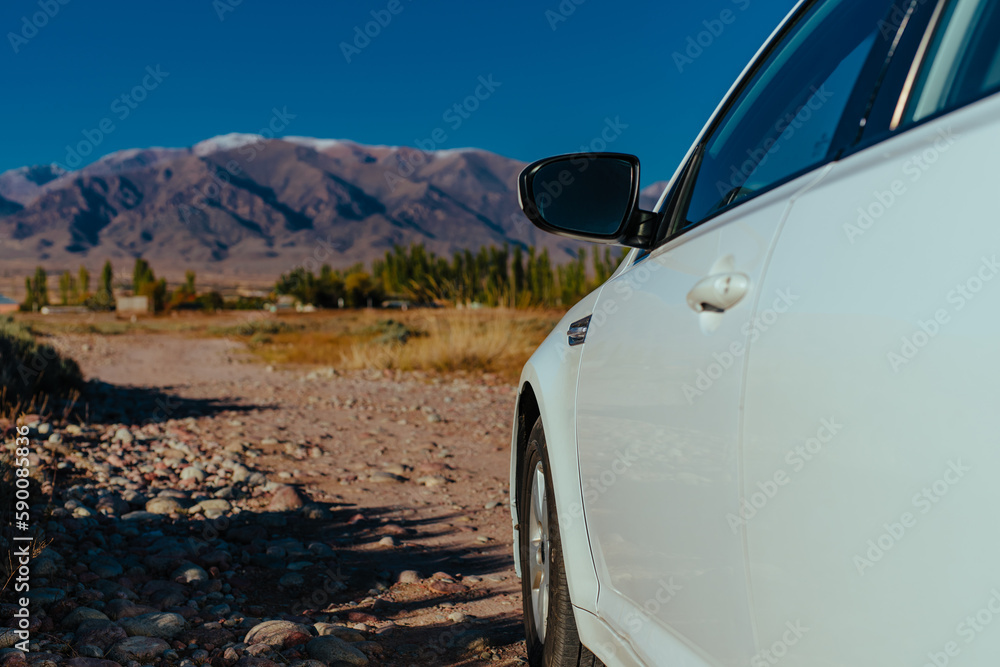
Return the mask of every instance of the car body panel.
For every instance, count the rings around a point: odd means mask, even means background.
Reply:
[[[568,346],[566,333],[571,323],[590,314],[597,299],[599,290],[584,298],[567,313],[531,357],[521,372],[518,406],[527,387],[533,392],[543,424],[561,536],[570,595],[574,605],[595,612],[598,586],[587,534],[582,519],[582,499],[576,445],[575,409],[578,367],[582,346]],[[518,417],[516,413],[511,462],[511,514],[514,527],[514,553],[519,554],[518,520],[516,491],[518,487],[520,455],[518,444]],[[525,424],[529,431],[533,424]]]
[[[835,164],[826,180],[796,201],[775,250],[762,290],[792,288],[801,298],[795,309],[783,316],[749,349],[743,435],[745,500],[756,494],[745,516],[753,602],[762,648],[780,640],[790,622],[809,629],[781,661],[786,665],[903,664],[946,663],[961,655],[961,664],[992,664],[1000,653],[1000,635],[988,623],[1000,609],[996,563],[1000,558],[1000,535],[988,519],[1000,503],[997,386],[1000,351],[996,336],[1000,307],[1000,218],[996,214],[999,97],[995,96],[899,135]]]
[[[756,304],[785,311],[794,305],[783,290],[761,293],[756,289],[792,196],[812,185],[826,170],[809,173],[697,228],[607,283],[600,295],[584,348],[577,401],[577,435],[586,519],[601,587],[597,613],[646,660],[684,648],[703,657],[704,664],[745,664],[757,651],[747,583],[743,534],[718,519],[740,511],[739,417],[746,347],[757,335]],[[742,300],[724,313],[695,312],[686,301],[687,293],[704,277],[733,270],[749,278],[750,290]]]

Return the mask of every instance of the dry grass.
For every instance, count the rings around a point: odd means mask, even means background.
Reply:
[[[240,311],[215,314],[185,313],[178,317],[164,316],[139,318],[135,323],[106,314],[79,317],[29,315],[17,317],[38,332],[105,335],[170,333],[196,337],[225,337],[245,344],[261,360],[271,364],[316,365],[347,369],[376,369],[495,373],[511,381],[516,380],[525,361],[551,330],[563,313],[552,311],[501,309],[458,310],[438,309],[331,311],[274,314],[258,311]]]
[[[559,314],[547,312],[500,310],[459,311],[450,309],[435,311],[382,312],[363,312],[326,321],[314,329],[295,333],[279,333],[251,345],[255,352],[272,363],[325,365],[349,369],[386,369],[408,371],[417,370],[443,372],[486,372],[499,374],[507,379],[516,380],[524,363],[559,318]]]

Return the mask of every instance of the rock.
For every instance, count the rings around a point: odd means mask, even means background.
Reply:
[[[313,625],[319,636],[335,636],[345,641],[353,643],[365,640],[365,635],[361,632],[345,626],[323,622]]]
[[[18,642],[20,641],[20,637],[14,629],[8,628],[0,629],[0,649],[12,647]]]
[[[401,572],[398,576],[397,581],[400,583],[419,583],[421,579],[419,572],[412,570],[406,570]]]
[[[447,618],[455,623],[461,623],[467,620],[468,616],[462,612],[456,611],[449,614]]]
[[[207,572],[202,568],[192,563],[185,563],[172,572],[171,577],[172,581],[180,581],[184,583],[188,583],[208,581],[210,578]]]
[[[38,588],[30,591],[29,595],[32,606],[47,606],[66,598],[66,591],[56,588]]]
[[[418,478],[417,482],[422,485],[429,487],[440,486],[448,483],[448,479],[441,475],[426,475]]]
[[[234,667],[281,667],[278,663],[265,658],[252,656],[253,655],[244,655],[235,663]]]
[[[121,575],[125,570],[118,561],[109,556],[100,556],[90,563],[90,570],[96,574],[101,578],[110,579]]]
[[[113,646],[108,653],[109,659],[122,663],[126,663],[133,660],[142,663],[151,662],[165,652],[170,649],[170,645],[163,639],[151,637],[132,636],[120,641]]]
[[[99,620],[110,621],[107,615],[100,611],[87,607],[78,607],[63,618],[60,624],[65,628],[71,631],[75,631],[81,623],[88,620]],[[2,642],[0,642],[0,647],[2,647]]]
[[[381,548],[392,548],[396,546],[396,542],[392,536],[386,536],[377,541],[377,546]]]
[[[48,577],[58,572],[60,568],[55,558],[44,553],[40,556],[31,562],[31,572],[33,576],[40,577]]]
[[[194,480],[199,483],[205,481],[207,475],[203,470],[196,466],[188,466],[181,471],[180,476],[180,480]]]
[[[67,667],[122,667],[118,662],[90,657],[75,657],[66,662]]]
[[[74,648],[80,656],[91,658],[103,658],[105,652],[99,647],[92,645],[78,645]],[[116,662],[111,664],[117,664]]]
[[[302,508],[306,504],[300,493],[295,487],[289,485],[279,486],[274,493],[267,507],[268,511],[279,512],[294,511]]]
[[[162,519],[160,515],[152,512],[144,511],[134,511],[123,515],[119,518],[123,521],[134,521],[139,522],[159,520]]]
[[[155,612],[132,617],[124,617],[117,623],[131,636],[154,637],[168,639],[180,634],[186,628],[186,623],[181,614],[165,612]]]
[[[76,644],[95,646],[104,651],[116,643],[127,638],[127,634],[124,629],[112,622],[98,619],[91,619],[81,622],[76,628]]]
[[[255,626],[245,636],[244,642],[249,645],[258,644],[264,644],[276,648],[285,648],[307,642],[312,638],[312,633],[309,627],[288,621],[274,620],[276,621],[266,621]]]
[[[455,582],[450,582],[442,580],[435,580],[430,585],[431,590],[442,593],[451,594],[461,593],[467,591],[468,587],[462,584]]]
[[[295,572],[289,572],[281,577],[278,582],[279,586],[287,588],[293,588],[301,586],[305,584],[305,578],[302,574]]]
[[[131,444],[134,440],[133,434],[126,428],[122,427],[117,430],[111,440],[120,442],[124,444]]]
[[[209,499],[201,501],[198,505],[199,508],[207,513],[212,511],[227,512],[232,509],[231,503],[227,500],[219,498]]]
[[[406,481],[405,478],[390,472],[380,471],[374,471],[369,476],[369,480],[373,483],[397,483]]]
[[[343,640],[333,635],[329,635],[314,638],[307,644],[306,649],[309,656],[320,661],[331,664],[341,663],[346,665],[359,666],[367,665],[369,660],[362,652]]]
[[[148,501],[145,507],[146,511],[155,514],[163,515],[180,512],[184,509],[183,505],[175,498],[160,496]]]

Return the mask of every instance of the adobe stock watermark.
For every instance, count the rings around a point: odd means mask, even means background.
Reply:
[[[685,67],[692,64],[714,45],[717,40],[722,36],[728,26],[735,22],[738,14],[731,9],[727,8],[721,11],[717,17],[702,21],[702,25],[705,29],[687,37],[684,52],[674,51],[671,56],[679,73],[683,73]],[[747,10],[751,4],[751,0],[731,0],[741,13]]]
[[[377,38],[381,35],[383,30],[391,24],[394,18],[403,12],[405,8],[402,0],[390,0],[383,9],[374,10],[370,11],[371,20],[355,26],[351,42],[341,41],[339,47],[348,64]]]
[[[798,644],[810,628],[803,626],[800,620],[785,622],[785,630],[779,638],[766,648],[762,649],[750,659],[750,667],[770,667],[779,663],[788,653],[790,648]]]
[[[886,356],[887,362],[894,373],[898,373],[902,367],[912,362],[920,352],[930,344],[952,320],[953,315],[963,310],[1000,272],[1000,262],[995,254],[990,257],[981,257],[981,263],[972,276],[960,283],[947,293],[945,301],[952,306],[951,310],[940,308],[935,311],[932,317],[926,320],[918,320],[916,332],[901,338],[900,346],[889,351]]]
[[[399,154],[395,171],[386,171],[383,176],[392,193],[400,181],[406,180],[415,173],[417,169],[429,163],[431,158],[425,154],[436,150],[449,139],[449,135],[444,127],[438,127],[430,132],[429,137],[415,140],[415,145],[418,150],[410,151],[408,155]],[[493,73],[479,76],[472,93],[446,108],[441,115],[442,120],[452,132],[458,131],[486,101],[490,99],[503,84],[501,81],[495,81]]]
[[[242,4],[243,0],[213,0],[212,5],[220,22],[224,22],[227,14],[232,13],[238,6]]]
[[[775,324],[781,315],[787,313],[800,297],[792,292],[790,288],[778,290],[770,307],[763,310],[754,318],[744,323],[740,330],[741,337],[748,340],[747,344],[741,340],[733,341],[726,350],[712,354],[714,361],[707,366],[698,370],[693,383],[685,383],[681,388],[685,398],[690,405],[712,388],[715,383],[747,353],[748,345],[755,342]]]
[[[894,521],[882,524],[883,532],[873,539],[868,540],[866,545],[867,549],[851,559],[860,576],[864,576],[866,571],[882,560],[891,549],[916,527],[921,516],[927,515],[947,496],[951,489],[961,481],[972,470],[959,459],[950,461],[940,478],[928,485],[912,496],[911,505],[918,512],[905,511]]]
[[[954,633],[967,646],[974,642],[976,638],[986,631],[993,622],[1000,614],[1000,590],[995,587],[990,590],[991,596],[981,608],[973,614],[968,615],[956,626]],[[954,638],[941,645],[940,650],[932,650],[926,654],[927,660],[922,667],[947,667],[953,659],[961,655],[963,647]]]
[[[584,4],[587,0],[562,0],[554,10],[549,9],[544,12],[544,16],[552,30],[555,31],[560,25],[568,20],[575,12],[578,7]]]
[[[806,439],[803,443],[788,450],[784,458],[785,463],[791,468],[791,474],[782,467],[775,471],[770,478],[756,484],[756,489],[740,500],[739,515],[728,513],[725,518],[734,535],[740,532],[741,527],[746,526],[778,493],[782,487],[786,486],[791,482],[792,474],[799,472],[811,461],[820,455],[826,446],[830,444],[845,427],[834,418],[822,418],[814,436]]]
[[[68,5],[71,0],[38,0],[37,5],[41,10],[29,15],[22,16],[19,32],[8,31],[7,36],[14,53],[18,54],[23,46],[39,34],[39,31],[48,25],[49,21],[59,14],[62,7]]]
[[[775,136],[769,136],[755,148],[746,150],[747,159],[739,165],[731,165],[729,181],[717,181],[716,186],[719,196],[724,198],[743,186],[746,181],[757,169],[766,164],[769,158],[779,152],[783,144],[788,141],[814,117],[835,94],[827,89],[825,83],[818,88],[814,86],[809,89],[813,93],[796,113],[789,113],[775,122],[774,127]]]
[[[148,97],[150,93],[158,88],[170,73],[161,70],[161,65],[154,66],[147,66],[143,77],[135,86],[113,99],[109,106],[110,115],[101,119],[93,129],[85,129],[81,131],[83,138],[74,145],[65,145],[66,155],[63,162],[54,164],[68,172],[84,165],[84,159],[92,154],[117,127],[114,120],[125,121]]]
[[[852,244],[871,229],[894,205],[910,191],[910,186],[919,182],[944,153],[948,151],[957,140],[951,127],[939,131],[939,137],[927,149],[911,156],[901,164],[901,170],[906,179],[900,178],[894,179],[886,189],[874,190],[871,203],[857,208],[857,218],[854,223],[846,222],[842,227],[848,242]]]
[[[643,603],[642,610],[630,609],[625,612],[621,623],[632,639],[636,639],[649,622],[651,617],[657,617],[662,611],[683,589],[682,585],[675,582],[672,576],[657,580],[658,585],[655,592]]]

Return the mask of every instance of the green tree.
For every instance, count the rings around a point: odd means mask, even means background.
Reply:
[[[90,275],[85,266],[81,265],[78,271],[77,284],[79,292],[79,300],[82,301],[86,299],[89,295],[90,281]]]
[[[113,286],[113,280],[114,274],[112,265],[110,261],[106,260],[105,264],[103,265],[99,280],[98,289],[96,297],[96,305],[100,308],[109,308],[114,305]]]
[[[144,287],[148,284],[156,282],[155,276],[148,262],[144,259],[140,257],[136,259],[133,273],[132,288],[134,294],[139,295],[143,294]]]
[[[75,282],[72,274],[68,271],[64,271],[59,280],[59,285],[60,301],[61,305],[67,305],[71,302],[75,288]]]
[[[192,270],[187,270],[185,273],[185,282],[182,290],[187,294],[192,296],[196,296],[196,273]]]
[[[32,287],[34,302],[39,308],[49,305],[49,299],[47,287],[47,275],[45,270],[41,267],[37,266]]]

